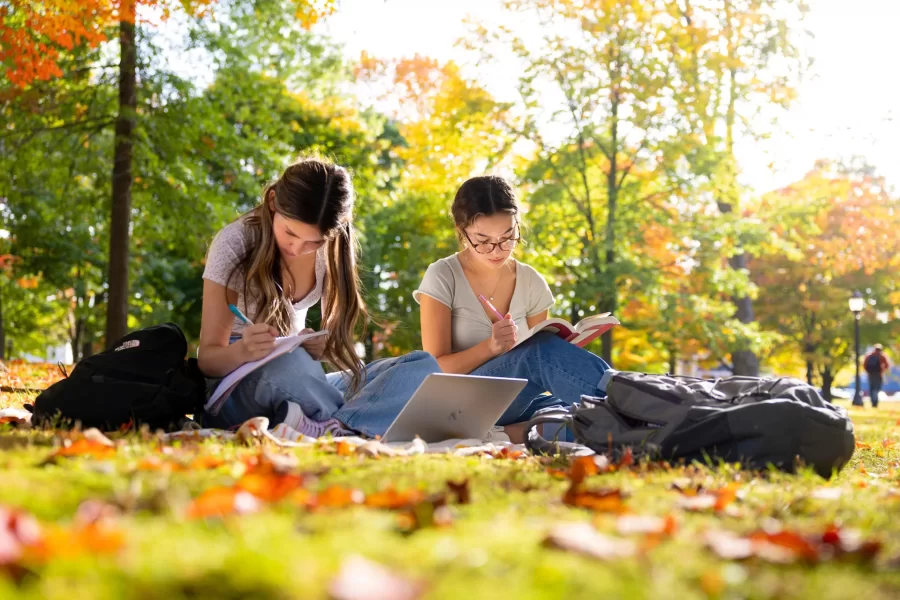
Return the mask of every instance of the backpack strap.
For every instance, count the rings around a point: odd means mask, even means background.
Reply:
[[[567,412],[558,412],[554,413],[544,413],[533,418],[526,424],[526,447],[532,454],[545,455],[554,455],[558,454],[572,456],[580,456],[596,454],[594,451],[581,444],[568,442],[548,441],[538,433],[538,425],[546,423],[560,423],[570,426],[573,419],[572,414]]]

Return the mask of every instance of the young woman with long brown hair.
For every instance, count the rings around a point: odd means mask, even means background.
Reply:
[[[221,404],[208,405],[202,419],[205,426],[231,428],[254,416],[267,416],[273,426],[283,423],[304,434],[316,437],[329,433],[339,435],[354,431],[373,436],[382,434],[427,374],[441,371],[433,357],[423,351],[364,365],[355,352],[355,335],[368,320],[357,271],[358,246],[353,225],[354,190],[349,173],[340,166],[318,159],[304,159],[289,166],[279,179],[266,188],[259,205],[218,232],[210,247],[205,267],[199,358],[200,367],[209,378],[221,378],[245,363],[265,357],[274,350],[276,337],[309,332],[305,327],[307,309],[321,301],[321,326],[329,335],[311,339],[292,352],[280,356],[246,376]],[[247,325],[230,311],[228,304],[235,304],[253,323]],[[325,360],[338,369],[333,373],[325,373],[320,361]]]

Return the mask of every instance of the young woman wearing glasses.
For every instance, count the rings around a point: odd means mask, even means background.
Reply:
[[[525,423],[537,412],[573,405],[583,395],[604,396],[599,382],[609,367],[602,359],[549,333],[537,334],[513,349],[521,334],[547,318],[554,299],[544,278],[533,268],[512,257],[520,238],[519,209],[511,184],[499,176],[469,178],[457,191],[451,210],[463,250],[430,265],[418,289],[413,294],[420,307],[423,349],[435,357],[443,372],[477,375],[526,378],[529,383],[498,422],[512,441],[521,442]],[[500,318],[493,309],[505,316]]]

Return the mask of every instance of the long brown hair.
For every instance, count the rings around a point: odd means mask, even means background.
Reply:
[[[274,326],[281,335],[289,335],[294,315],[292,299],[286,294],[282,279],[281,256],[275,241],[273,221],[276,212],[287,218],[318,227],[325,239],[326,271],[322,300],[322,328],[330,330],[324,358],[340,369],[351,371],[351,391],[357,391],[362,380],[363,364],[355,350],[355,333],[364,334],[368,314],[362,297],[357,265],[359,246],[352,222],[355,196],[350,174],[342,167],[317,158],[306,158],[288,166],[280,178],[266,187],[260,204],[241,218],[252,234],[253,243],[229,276],[229,280],[237,273],[243,274],[244,297],[245,307],[253,299],[258,309],[252,320]]]

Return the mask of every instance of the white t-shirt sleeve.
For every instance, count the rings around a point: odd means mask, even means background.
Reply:
[[[238,221],[227,226],[214,237],[209,249],[202,278],[240,292],[242,279],[241,274],[233,271],[243,257],[246,251],[246,243],[244,237],[243,224]]]
[[[533,268],[529,266],[527,268],[529,280],[529,299],[528,304],[527,317],[531,317],[548,310],[553,306],[555,300],[548,284],[542,275]]]
[[[454,279],[452,270],[446,261],[442,260],[431,264],[428,268],[418,289],[413,292],[413,297],[417,303],[420,303],[420,295],[424,294],[435,299],[450,308],[453,306],[454,286]]]

